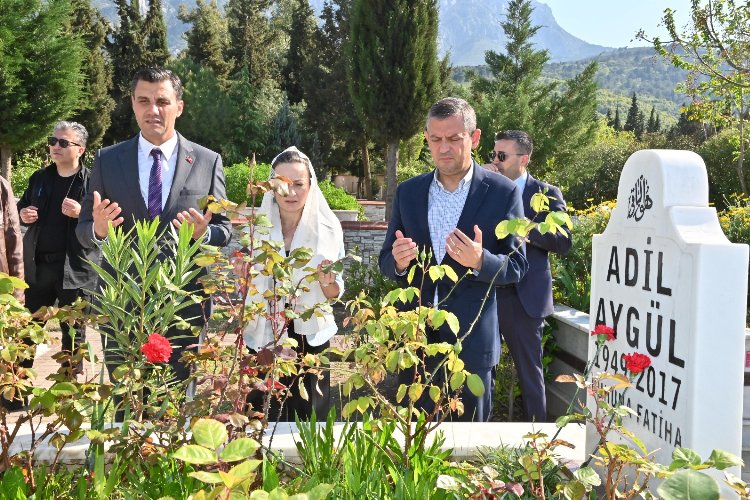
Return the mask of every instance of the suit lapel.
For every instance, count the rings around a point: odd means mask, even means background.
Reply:
[[[181,191],[184,186],[194,160],[195,160],[191,143],[178,133],[177,161],[173,180],[168,199],[164,209],[164,216],[168,215],[170,220],[176,216],[176,204]]]
[[[432,248],[429,228],[428,213],[429,190],[433,179],[434,173],[430,175],[425,175],[421,182],[417,187],[415,195],[415,206],[421,208],[415,211],[419,218],[418,222],[416,226],[420,232],[414,236],[406,235],[418,242],[424,242],[430,249]]]
[[[482,205],[489,186],[485,181],[486,175],[486,171],[475,163],[473,165],[473,174],[469,192],[461,214],[456,227],[461,230],[463,233],[472,238],[474,233],[473,229],[474,223],[478,220],[477,213]]]
[[[139,180],[138,145],[139,135],[137,135],[125,143],[119,158],[120,162],[121,173],[120,177],[124,185],[123,191],[129,193],[137,193],[137,203],[135,203],[133,217],[138,220],[147,218],[147,208],[141,192]]]

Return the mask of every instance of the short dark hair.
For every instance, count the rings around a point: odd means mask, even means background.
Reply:
[[[81,146],[86,147],[87,141],[89,136],[88,132],[84,126],[79,123],[71,121],[58,121],[54,127],[54,131],[70,130],[77,136],[77,141]]]
[[[495,141],[506,140],[514,141],[517,145],[520,154],[531,155],[533,151],[533,144],[532,140],[527,132],[518,130],[507,130],[499,132],[495,135]]]
[[[144,81],[154,83],[168,80],[171,84],[178,100],[182,100],[183,88],[180,78],[173,71],[163,68],[151,67],[142,69],[136,72],[131,83],[131,95],[134,95],[136,86],[139,81]]]
[[[474,110],[468,102],[461,98],[447,97],[439,101],[432,105],[428,112],[427,121],[433,118],[442,119],[446,119],[453,116],[462,115],[465,130],[472,134],[476,129],[476,115]]]

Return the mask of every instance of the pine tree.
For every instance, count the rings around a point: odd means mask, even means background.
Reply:
[[[14,150],[21,150],[34,146],[45,138],[56,121],[69,117],[79,103],[84,77],[82,66],[85,50],[81,39],[71,33],[71,6],[68,0],[3,0],[0,5],[0,174],[10,181],[11,173],[11,157]]]
[[[114,106],[114,102],[110,95],[112,84],[112,68],[104,53],[105,40],[109,30],[109,25],[106,19],[100,14],[99,10],[91,6],[90,0],[73,0],[72,25],[75,32],[80,36],[86,47],[82,69],[84,74],[83,95],[76,112],[69,118],[84,125],[89,133],[88,150],[93,151],[100,145],[104,135],[111,122],[110,114]]]
[[[501,25],[505,33],[507,41],[505,53],[486,51],[485,58],[491,77],[487,78],[471,74],[471,90],[475,101],[479,126],[484,132],[480,146],[483,151],[490,151],[494,144],[494,133],[500,130],[517,129],[528,131],[534,141],[534,168],[537,175],[543,175],[548,165],[557,164],[564,165],[574,160],[580,149],[593,141],[597,125],[596,112],[596,63],[591,63],[580,73],[563,84],[547,83],[542,78],[542,70],[549,57],[547,50],[536,50],[531,39],[541,27],[532,25],[531,16],[533,10],[529,0],[510,0],[507,5],[507,13]]]
[[[210,68],[216,77],[225,86],[233,66],[233,61],[227,60],[225,55],[227,51],[229,39],[227,21],[219,7],[216,0],[211,0],[207,3],[203,0],[197,0],[195,9],[189,11],[185,5],[181,3],[178,18],[183,22],[191,25],[187,32],[183,35],[187,42],[187,47],[185,51],[187,58]]]
[[[639,106],[638,106],[636,93],[634,92],[631,99],[631,105],[629,109],[623,129],[625,131],[631,131],[635,133],[638,126]]]
[[[606,117],[605,115],[606,122],[609,127],[613,127],[613,118],[610,107],[607,110]]]
[[[279,41],[279,33],[271,29],[269,18],[265,14],[275,2],[271,0],[228,0],[225,7],[229,37],[229,44],[227,52],[227,59],[234,61],[233,75],[244,68],[247,72],[250,84],[258,89],[264,81],[277,80],[279,73],[278,64],[273,55]]]
[[[283,83],[282,87],[286,92],[290,104],[297,104],[304,99],[303,81],[307,76],[304,71],[308,59],[317,55],[317,49],[314,35],[317,23],[312,9],[308,0],[295,0],[288,32],[289,40],[289,48],[287,53],[285,69],[283,73]]]
[[[386,163],[386,218],[390,217],[396,185],[399,143],[423,129],[426,114],[442,89],[441,68],[437,55],[438,14],[436,0],[354,0],[351,22],[351,66],[349,76],[350,92],[359,116],[364,122],[369,135],[387,144]]]

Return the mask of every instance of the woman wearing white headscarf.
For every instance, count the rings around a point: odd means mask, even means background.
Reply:
[[[345,254],[341,224],[328,205],[318,185],[316,176],[309,158],[295,147],[289,147],[272,160],[271,177],[282,176],[292,181],[285,196],[273,191],[266,192],[258,212],[266,214],[271,222],[270,234],[257,236],[283,243],[283,250],[287,255],[294,249],[304,247],[312,250],[312,258],[307,267],[317,267],[317,281],[307,285],[309,289],[299,296],[294,307],[300,312],[342,295],[344,287],[342,276],[332,272],[324,273],[323,268],[336,260],[343,258]],[[281,410],[281,420],[293,421],[295,412],[301,420],[308,420],[314,408],[318,418],[325,418],[328,414],[330,389],[330,373],[325,369],[320,379],[314,375],[303,375],[308,401],[301,398],[296,380],[282,380],[290,389],[291,393]],[[297,351],[301,358],[306,354],[318,354],[328,347],[330,338],[338,331],[332,313],[327,312],[321,315],[315,314],[309,320],[295,319],[287,324],[285,335],[298,341]],[[243,334],[246,346],[256,351],[273,346],[274,336],[271,322],[260,316],[250,323]],[[248,302],[262,300],[262,293],[273,286],[273,277],[257,277],[254,282],[260,293],[248,298]],[[301,282],[310,272],[295,268],[292,277],[295,284]],[[284,303],[283,296],[277,306],[280,311],[292,305]],[[276,420],[273,410],[268,420]]]

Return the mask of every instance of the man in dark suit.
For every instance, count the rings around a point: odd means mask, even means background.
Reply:
[[[434,283],[427,277],[421,295],[424,305],[438,307],[456,314],[460,327],[458,337],[465,335],[473,321],[477,320],[471,332],[464,340],[460,357],[464,362],[467,370],[478,375],[484,383],[485,393],[478,399],[466,389],[461,394],[465,412],[461,420],[486,421],[490,418],[494,369],[499,359],[500,349],[494,288],[497,284],[517,283],[526,271],[527,265],[522,245],[511,235],[499,241],[495,236],[495,227],[502,220],[523,217],[520,190],[508,179],[480,168],[472,159],[471,152],[478,144],[481,132],[476,126],[476,116],[470,105],[462,99],[446,98],[433,105],[428,114],[425,134],[436,169],[402,183],[397,190],[387,234],[379,258],[380,271],[406,287],[406,273],[422,248],[432,254],[430,264],[446,264],[451,266],[459,276],[469,273],[449,295],[454,283],[446,278]],[[429,342],[456,342],[457,338],[445,325],[438,330],[428,332]],[[419,404],[428,411],[432,410],[431,401],[426,396]],[[415,372],[402,375],[403,383],[413,383]],[[418,271],[413,282],[420,283],[422,279]],[[407,307],[415,308],[418,303],[414,302]],[[489,290],[487,301],[481,305]]]
[[[498,311],[501,334],[507,344],[517,370],[526,415],[529,420],[543,422],[547,420],[545,386],[542,362],[542,334],[545,318],[553,313],[552,281],[548,253],[553,252],[563,255],[570,250],[572,243],[570,232],[562,232],[542,234],[535,230],[528,235],[526,247],[526,257],[528,261],[528,271],[517,284],[498,288]],[[533,222],[543,222],[548,212],[535,212],[531,206],[531,198],[536,193],[543,192],[550,198],[549,211],[566,211],[566,205],[558,187],[539,181],[528,174],[527,169],[533,150],[532,142],[527,132],[511,130],[496,133],[494,150],[490,154],[491,165],[487,168],[497,171],[515,182],[522,191],[523,204],[525,216]]]
[[[106,237],[109,225],[120,226],[126,231],[130,230],[136,221],[160,218],[160,230],[167,229],[170,223],[176,227],[186,223],[194,226],[193,238],[215,246],[225,246],[231,238],[231,224],[225,216],[205,213],[198,207],[198,200],[209,194],[220,200],[226,198],[224,174],[221,155],[186,139],[174,130],[176,119],[181,115],[184,104],[182,100],[183,87],[179,78],[171,71],[159,68],[147,68],[136,73],[131,86],[131,101],[140,133],[127,141],[99,150],[94,161],[88,193],[84,200],[76,232],[78,238],[84,247],[92,247]],[[178,380],[185,380],[190,369],[177,361],[187,345],[196,343],[196,338],[173,338],[188,333],[183,330],[170,329],[166,334],[175,348],[169,361]],[[194,326],[204,328],[210,309],[210,301],[186,307],[180,315]],[[200,284],[193,282],[190,290],[200,290]]]

